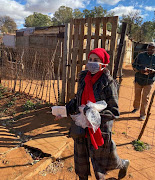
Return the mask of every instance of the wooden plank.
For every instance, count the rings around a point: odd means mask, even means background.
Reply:
[[[123,75],[122,70],[125,54],[126,48],[126,41],[125,39],[123,46],[121,57],[118,69],[118,75],[120,79]]]
[[[110,39],[109,40],[112,38],[110,37],[112,36],[108,35],[107,34],[106,39]],[[88,37],[88,35],[84,35],[83,39],[87,39]],[[91,39],[95,39],[95,35],[91,35],[91,37],[90,35]],[[98,39],[102,39],[103,36],[101,35],[97,36],[100,38]],[[72,35],[72,39],[74,39],[74,35]],[[79,39],[80,41],[80,38]]]
[[[111,39],[111,36],[108,35],[104,38],[107,39]],[[91,35],[91,39],[95,39],[95,35]],[[103,38],[103,35],[99,35],[98,38],[101,39]],[[84,39],[87,39],[88,37],[88,35],[84,35]]]
[[[78,74],[82,69],[83,62],[82,64],[83,58],[83,48],[84,34],[84,29],[85,19],[82,19],[80,23],[80,30],[79,34],[80,38],[79,45],[80,48],[79,49],[78,59],[79,65],[77,68],[77,76],[78,78]]]
[[[144,122],[143,126],[140,133],[138,137],[138,140],[140,140],[144,132],[146,127],[149,120],[150,114],[151,116],[150,110],[151,112],[151,107],[153,107],[153,105],[152,105],[154,100],[155,94],[155,89],[152,94],[152,95],[148,108],[146,118]]]
[[[108,18],[104,17],[102,23],[103,21],[103,29],[102,42],[102,48],[106,49],[105,48],[106,40],[107,39],[106,35],[107,27],[107,19]],[[110,37],[111,39],[111,36]]]
[[[100,22],[101,18],[96,18],[95,21],[95,34],[94,45],[94,49],[97,48],[98,48],[99,32],[100,28]]]
[[[88,60],[88,55],[90,51],[91,35],[91,31],[92,29],[91,28],[92,18],[88,18],[87,22],[88,24],[88,31],[87,40],[86,53],[86,63]]]
[[[75,95],[75,77],[76,71],[77,59],[79,44],[78,38],[79,34],[79,24],[77,19],[75,19],[74,22],[74,31],[75,37],[74,35],[73,50],[74,48],[72,60],[71,71],[71,87],[72,85],[71,91],[70,98],[73,98]]]
[[[64,104],[65,102],[65,96],[66,92],[64,95],[64,102],[60,101],[62,102],[59,101],[61,100],[60,97],[60,70],[61,62],[62,60],[60,56],[59,59],[58,69],[57,78],[57,83],[58,97],[58,102],[59,104],[62,103]],[[65,89],[66,91],[66,81],[65,82],[62,89],[63,91]],[[68,74],[65,74],[65,79],[66,79],[66,75]],[[66,65],[65,68],[66,70]]]
[[[67,72],[66,71],[67,60],[67,56],[68,52],[67,53],[68,48],[68,44],[69,28],[70,25],[69,24],[65,24],[65,32],[64,37],[63,52],[63,64],[62,79],[62,85],[63,89],[62,87],[61,99],[61,103],[63,104],[65,103],[66,87]]]
[[[73,33],[73,18],[70,23],[69,31],[69,35],[68,40],[69,38],[69,43],[68,52],[69,50],[68,54],[67,69],[67,95],[66,102],[68,102],[70,97],[70,90],[71,84],[70,80],[71,66],[71,62],[72,50],[71,52],[72,47],[73,35],[72,37]]]
[[[14,83],[13,92],[15,92],[16,88],[17,78],[18,78],[17,65],[17,61],[14,63],[16,64],[15,69],[15,76]]]
[[[118,23],[118,16],[114,16],[114,17],[109,18],[109,21],[112,25],[111,36],[110,51],[110,61],[109,66],[108,66],[112,76],[113,76],[114,64],[115,52],[116,48],[115,50],[116,42],[117,27]]]
[[[117,75],[118,69],[120,62],[122,52],[123,46],[124,43],[127,30],[127,23],[125,22],[122,23],[122,28],[121,37],[118,49],[117,56],[115,63],[113,75],[113,78],[116,79]]]

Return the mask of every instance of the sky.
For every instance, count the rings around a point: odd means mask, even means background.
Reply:
[[[154,15],[155,7],[155,0],[0,0],[0,16],[9,16],[14,19],[17,25],[18,29],[23,28],[24,23],[24,19],[35,12],[39,12],[50,16],[53,17],[54,12],[61,6],[65,6],[73,8],[71,9],[79,8],[82,12],[85,8],[90,10],[94,8],[94,6],[100,6],[100,4],[103,8],[108,10],[108,12],[114,12],[120,19],[123,13],[124,14],[126,15],[131,12],[138,11],[143,18],[143,22],[148,21],[152,21]]]

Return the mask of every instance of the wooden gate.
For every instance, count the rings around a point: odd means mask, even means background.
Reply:
[[[63,86],[62,93],[62,97],[61,99],[62,103],[68,102],[69,100],[70,99],[74,97],[77,89],[78,73],[82,70],[83,66],[87,63],[88,59],[87,58],[88,54],[92,49],[100,47],[105,48],[108,53],[109,53],[110,57],[110,63],[108,67],[111,73],[111,75],[113,75],[114,65],[114,61],[116,45],[117,23],[118,25],[118,16],[115,16],[111,17],[101,17],[97,18],[77,19],[72,19],[70,23],[71,24],[66,24],[65,28],[64,45],[63,61],[62,88]],[[110,31],[107,30],[107,26],[110,26]]]

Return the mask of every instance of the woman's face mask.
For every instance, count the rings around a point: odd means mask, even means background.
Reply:
[[[86,69],[87,69],[92,73],[90,74],[94,74],[98,72],[98,71],[102,71],[104,68],[103,69],[102,65],[106,65],[108,64],[104,64],[99,62],[92,62],[88,61],[88,63],[86,65]]]

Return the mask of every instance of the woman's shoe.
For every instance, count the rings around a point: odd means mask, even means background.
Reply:
[[[130,112],[132,113],[136,113],[138,110],[139,109],[134,109]]]
[[[139,118],[140,121],[144,121],[146,118],[145,114],[144,116],[140,116],[140,120]]]
[[[125,177],[127,173],[128,167],[130,163],[129,160],[123,160],[123,167],[124,168],[120,169],[118,176],[118,179],[121,179]]]

